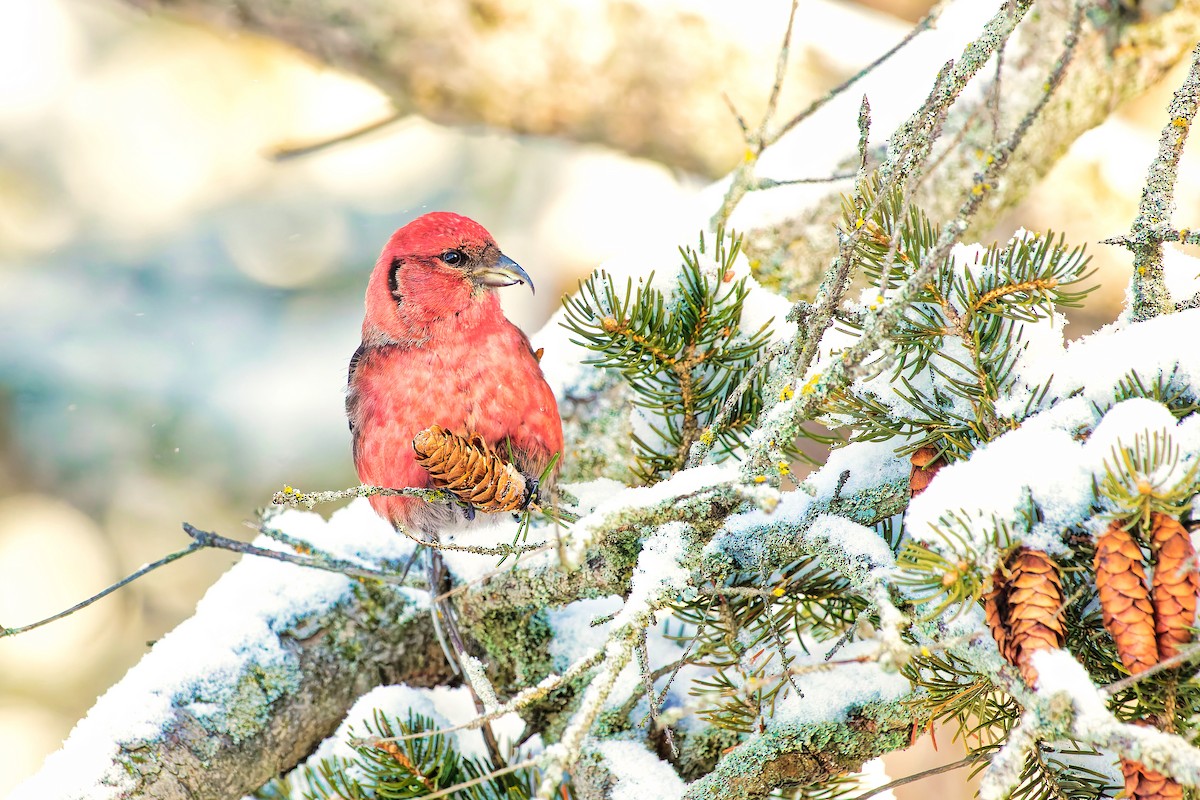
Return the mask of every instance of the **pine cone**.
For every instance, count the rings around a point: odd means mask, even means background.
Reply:
[[[1151,594],[1160,659],[1167,659],[1177,654],[1183,645],[1188,644],[1192,638],[1191,629],[1195,617],[1200,580],[1195,561],[1195,551],[1188,531],[1176,519],[1155,511],[1151,516],[1150,544],[1156,555]]]
[[[1147,768],[1139,762],[1122,759],[1121,766],[1125,779],[1125,797],[1129,800],[1183,800],[1183,787],[1173,779]]]
[[[1154,621],[1154,611],[1149,596],[1141,549],[1119,521],[1115,521],[1097,538],[1094,566],[1099,597],[1105,626],[1113,637],[1119,658],[1132,675],[1146,670],[1158,662],[1159,656]]]
[[[1016,662],[1027,684],[1036,685],[1037,674],[1031,663],[1032,654],[1039,650],[1061,648],[1065,640],[1065,630],[1061,615],[1065,600],[1057,565],[1044,551],[1022,548],[1010,563],[1010,575],[1007,594],[1009,632],[1017,658]]]
[[[937,448],[926,446],[918,449],[911,454],[910,459],[912,466],[910,474],[910,496],[915,497],[923,492],[928,486],[938,471],[945,465],[945,461],[939,457]]]
[[[1032,654],[1040,650],[1061,648],[1065,640],[1065,630],[1061,617],[1064,598],[1061,581],[1056,563],[1043,551],[1021,548],[1010,557],[1006,567],[998,568],[993,578],[993,589],[984,598],[985,615],[1001,653],[1009,662],[1017,665],[1025,681],[1036,686],[1037,674],[1032,664]]]
[[[1008,630],[1008,610],[1006,593],[1007,585],[1004,568],[998,566],[993,575],[993,588],[983,596],[983,601],[986,620],[1002,656],[1011,663],[1016,663],[1016,653],[1012,646],[1012,642]]]
[[[420,432],[413,439],[416,461],[429,472],[434,486],[448,491],[480,511],[492,513],[518,510],[524,505],[528,488],[526,479],[513,465],[504,461],[491,450],[478,434],[468,438],[455,434],[435,425]]]

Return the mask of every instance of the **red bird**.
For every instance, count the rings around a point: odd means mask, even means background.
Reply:
[[[431,486],[428,473],[416,462],[412,441],[417,432],[435,424],[461,435],[479,434],[502,458],[510,459],[527,478],[538,478],[563,448],[562,426],[556,403],[526,336],[503,315],[495,288],[521,283],[534,285],[525,271],[500,251],[491,235],[476,222],[451,212],[427,213],[396,231],[383,249],[368,283],[361,343],[350,361],[346,404],[353,441],[353,457],[359,477],[366,484],[394,488]],[[415,497],[373,497],[370,502],[381,517],[426,539],[436,539],[439,531],[473,518],[471,511],[454,505],[430,504]]]

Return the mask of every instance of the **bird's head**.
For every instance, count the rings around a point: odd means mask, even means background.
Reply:
[[[450,212],[432,212],[419,217],[395,232],[384,248],[377,262],[367,290],[364,330],[402,341],[427,335],[429,327],[472,311],[499,310],[494,288],[521,283],[533,288],[533,282],[521,267],[502,253],[487,230],[472,220]]]

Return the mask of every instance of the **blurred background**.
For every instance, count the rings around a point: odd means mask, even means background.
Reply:
[[[5,0],[0,5],[0,625],[19,626],[70,606],[134,569],[186,544],[179,522],[248,538],[242,524],[285,483],[312,490],[354,485],[342,401],[346,364],[358,341],[363,288],[380,247],[395,228],[426,210],[453,209],[478,219],[537,280],[539,293],[504,292],[506,310],[528,330],[538,329],[579,277],[610,255],[630,250],[653,231],[656,209],[690,200],[706,182],[598,147],[447,129],[411,117],[349,144],[278,164],[263,155],[283,143],[322,140],[388,115],[391,106],[380,91],[269,41],[202,28],[101,0]],[[0,793],[34,771],[103,690],[122,675],[154,640],[189,615],[198,597],[233,560],[204,552],[166,568],[64,621],[0,643]],[[1064,232],[1071,243],[1090,243],[1128,229],[1176,74],[1078,142],[1040,187],[992,233],[1002,239],[1018,226]],[[1077,336],[1116,317],[1128,263],[1123,253],[1093,245],[1104,284],[1070,329]],[[855,70],[846,59],[852,33],[831,31],[803,53],[812,82],[801,91],[814,98]],[[1200,219],[1200,181],[1191,165],[1180,180],[1179,224]],[[929,2],[876,0],[866,5],[904,20],[917,19]],[[775,27],[786,17],[786,1],[773,0],[746,12]],[[918,783],[910,796],[960,795],[962,776],[951,774],[942,789]],[[956,758],[947,731],[938,761]]]

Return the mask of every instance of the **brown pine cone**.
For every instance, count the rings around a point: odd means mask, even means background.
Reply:
[[[1011,663],[1016,663],[1017,655],[1013,648],[1008,629],[1008,609],[1006,592],[1007,586],[1007,580],[1003,567],[998,567],[993,574],[992,589],[983,596],[983,601],[986,620],[1002,656]]]
[[[1022,548],[1011,561],[1007,596],[1009,632],[1017,657],[1016,662],[1027,684],[1036,685],[1037,674],[1031,663],[1032,654],[1039,650],[1061,648],[1065,640],[1065,630],[1061,615],[1065,600],[1057,565],[1044,551]]]
[[[1140,548],[1120,521],[1115,521],[1097,538],[1094,565],[1097,588],[1105,626],[1113,637],[1119,657],[1131,674],[1137,674],[1158,663],[1159,655],[1152,607]]]
[[[928,486],[938,471],[945,465],[945,461],[939,457],[937,448],[926,446],[918,449],[911,454],[910,459],[912,466],[910,474],[910,496],[915,497],[923,492]]]
[[[1032,654],[1040,650],[1061,648],[1065,640],[1065,630],[1061,617],[1064,598],[1061,581],[1056,563],[1043,551],[1022,548],[1010,556],[1006,566],[997,569],[993,577],[993,588],[984,598],[985,615],[1001,653],[1009,662],[1018,666],[1025,681],[1036,686],[1037,674],[1032,664]]]
[[[1183,645],[1188,644],[1192,638],[1191,628],[1195,617],[1200,580],[1195,561],[1195,551],[1188,531],[1175,519],[1165,514],[1154,512],[1151,516],[1150,544],[1156,555],[1151,594],[1160,659],[1167,659],[1177,654]]]
[[[512,465],[504,461],[491,450],[480,436],[463,437],[435,425],[420,432],[413,439],[416,461],[429,472],[434,486],[448,491],[480,511],[493,513],[518,510],[525,504],[528,487],[525,477]]]
[[[1139,762],[1122,759],[1121,766],[1125,779],[1125,797],[1129,800],[1183,800],[1183,787],[1173,779],[1147,768]]]

